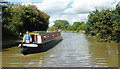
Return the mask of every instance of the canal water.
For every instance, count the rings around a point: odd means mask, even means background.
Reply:
[[[33,54],[25,55],[21,54],[21,53],[16,45],[16,47],[9,48],[7,49],[3,49],[2,54],[2,66],[5,67],[42,67],[40,66],[45,67],[118,67],[118,47],[117,43],[111,42],[112,43],[99,42],[95,41],[94,37],[87,37],[83,34],[75,33],[62,33],[63,40],[54,47],[51,49],[45,52]]]

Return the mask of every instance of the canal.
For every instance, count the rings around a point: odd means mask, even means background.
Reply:
[[[3,48],[2,55],[2,66],[5,67],[41,67],[39,66],[46,67],[118,67],[118,47],[117,43],[111,42],[112,43],[99,42],[95,41],[94,37],[87,37],[83,34],[77,33],[62,33],[63,40],[54,47],[51,49],[45,52],[33,54],[25,55],[21,54],[17,46],[15,47],[4,49]]]

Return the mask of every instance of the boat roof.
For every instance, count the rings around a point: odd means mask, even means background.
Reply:
[[[58,31],[33,31],[28,33],[32,34],[36,34],[41,33],[39,34],[48,33],[58,33]]]

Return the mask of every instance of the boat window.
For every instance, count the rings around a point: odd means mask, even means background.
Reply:
[[[57,38],[57,33],[56,36]]]
[[[48,36],[48,41],[50,38],[48,34]]]
[[[44,35],[44,40],[47,40],[46,35]]]
[[[56,33],[55,36],[56,38]]]
[[[54,34],[52,36],[54,39]]]

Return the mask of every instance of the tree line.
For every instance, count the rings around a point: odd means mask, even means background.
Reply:
[[[116,5],[116,8],[112,10],[110,9],[104,10],[104,9],[100,11],[96,9],[96,10],[90,13],[88,17],[89,18],[86,24],[85,34],[88,35],[92,36],[96,36],[96,39],[99,41],[108,42],[112,41],[119,42],[120,40],[119,35],[120,37],[120,6],[118,5]]]
[[[2,8],[2,30],[3,40],[7,39],[8,38],[13,36],[13,38],[17,38],[19,36],[21,35],[18,33],[25,33],[27,31],[46,31],[48,27],[49,21],[50,16],[43,12],[37,9],[35,6],[31,5],[27,6],[21,5],[5,4],[7,5],[3,5]]]
[[[57,20],[53,22],[55,23],[52,27],[48,28],[49,31],[53,31],[59,29],[63,31],[74,31],[79,32],[80,30],[84,31],[85,29],[85,23],[83,22],[74,22],[74,24],[73,25],[69,24],[70,23],[66,20]]]
[[[112,42],[110,41],[119,42],[120,40],[120,36],[119,38],[120,34],[120,6],[119,4],[115,6],[117,7],[113,9],[100,10],[96,9],[96,10],[91,12],[88,16],[88,20],[85,24],[85,22],[74,22],[73,26],[72,24],[71,26],[67,20],[57,20],[53,22],[55,23],[52,27],[51,26],[48,30],[52,31],[56,29],[62,29],[64,32],[64,30],[69,31],[74,31],[79,32],[81,30],[86,32],[84,33],[88,36],[96,36],[96,40],[98,41],[107,42]]]

